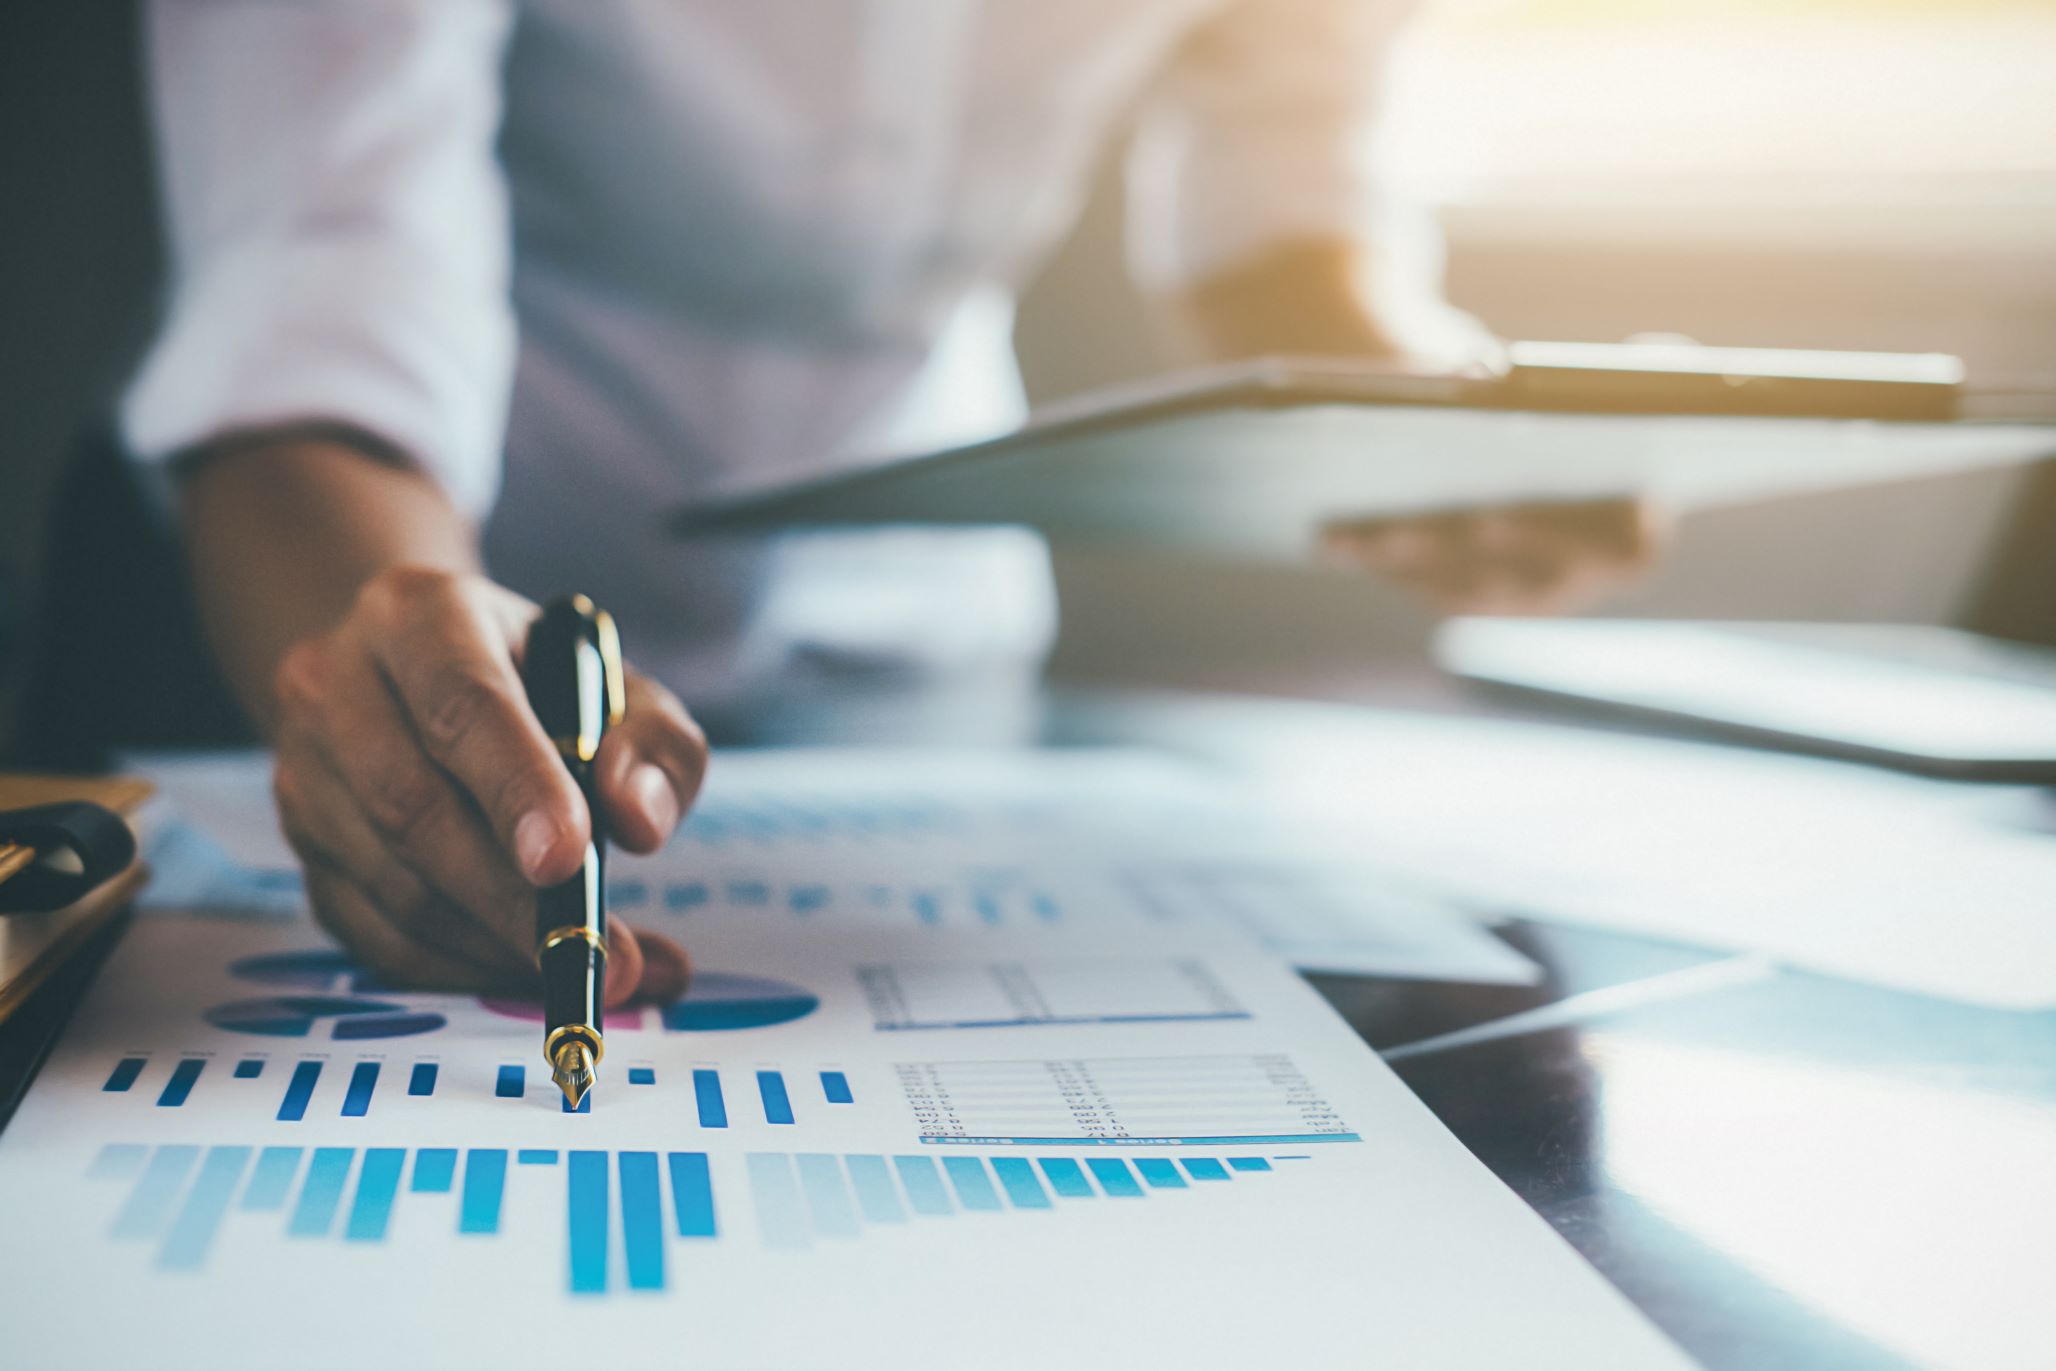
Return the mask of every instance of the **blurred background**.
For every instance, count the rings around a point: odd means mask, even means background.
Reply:
[[[1448,233],[1450,296],[1506,337],[1608,340],[1655,328],[1710,343],[1955,351],[1980,381],[2049,379],[2056,361],[2056,5],[2045,0],[1431,0],[1400,54],[1385,149],[1409,193],[1434,206]],[[0,710],[21,672],[20,638],[61,458],[105,411],[150,326],[160,264],[129,3],[26,0],[0,8],[0,175],[10,212],[0,219],[0,449]],[[2056,640],[2056,496],[2047,473],[2007,471],[1914,482],[1707,514],[1687,520],[1665,565],[1604,613],[1959,623],[2019,638]],[[1353,575],[1065,552],[1058,563],[1065,626],[1054,667],[1060,678],[1273,687],[1346,695],[1378,664],[1416,660],[1432,621],[1407,598]],[[1079,229],[1023,301],[1017,341],[1033,398],[1041,401],[1150,371],[1154,354],[1123,266],[1118,156],[1113,156]]]

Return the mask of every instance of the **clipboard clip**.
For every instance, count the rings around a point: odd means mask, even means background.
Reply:
[[[0,915],[45,912],[69,906],[129,868],[138,851],[134,832],[120,815],[99,805],[86,802],[66,802],[0,811]]]

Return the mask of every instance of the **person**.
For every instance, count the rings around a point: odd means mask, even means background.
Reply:
[[[398,980],[470,987],[532,974],[532,890],[572,872],[590,827],[582,802],[522,698],[515,661],[537,597],[576,587],[616,613],[635,657],[626,716],[597,758],[606,821],[619,845],[640,853],[661,844],[692,802],[708,759],[700,715],[898,701],[926,715],[1005,713],[1026,698],[1055,622],[1045,549],[1022,530],[875,533],[683,544],[662,535],[664,507],[880,454],[984,437],[1018,422],[1024,407],[1010,346],[1012,292],[1072,223],[1102,145],[1133,120],[1129,187],[1133,269],[1170,336],[1201,358],[1281,351],[1461,359],[1491,345],[1482,328],[1441,301],[1433,243],[1386,197],[1367,149],[1383,54],[1407,6],[1376,0],[861,0],[848,4],[662,0],[155,0],[145,30],[174,280],[163,325],[123,402],[123,437],[175,508],[210,641],[243,703],[276,746],[275,799],[318,917],[363,962]],[[1339,529],[1330,550],[1433,592],[1468,599],[1554,595],[1609,537],[1634,554],[1635,533],[1576,510]],[[687,972],[676,945],[622,928],[609,964],[608,998],[671,993]]]

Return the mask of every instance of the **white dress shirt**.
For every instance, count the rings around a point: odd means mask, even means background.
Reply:
[[[317,420],[353,425],[411,456],[481,523],[488,568],[533,596],[579,587],[617,611],[635,659],[702,703],[818,680],[1032,668],[1053,634],[1054,606],[1041,543],[1019,530],[855,534],[685,545],[663,536],[661,511],[695,494],[748,488],[897,451],[991,435],[1019,421],[1024,407],[1010,342],[1013,289],[1074,221],[1095,157],[1131,114],[1139,131],[1130,165],[1132,266],[1153,287],[1185,282],[1288,236],[1369,232],[1381,212],[1366,140],[1381,47],[1406,6],[1396,0],[180,0],[154,0],[147,37],[173,264],[167,319],[123,406],[127,441],[148,462],[238,429]]]

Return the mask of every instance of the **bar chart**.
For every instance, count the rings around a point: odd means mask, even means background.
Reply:
[[[885,1031],[1247,1019],[1248,1013],[1201,961],[1189,959],[1098,959],[1024,962],[917,962],[860,966],[856,972],[877,1029]]]
[[[85,1173],[89,1182],[128,1184],[106,1230],[111,1242],[146,1249],[159,1272],[201,1271],[230,1225],[279,1239],[286,1250],[306,1241],[372,1246],[392,1240],[395,1214],[402,1205],[427,1209],[434,1217],[414,1232],[441,1230],[461,1243],[500,1237],[510,1193],[544,1191],[563,1216],[564,1289],[575,1296],[665,1290],[684,1251],[738,1234],[717,1203],[717,1173],[736,1167],[749,1196],[747,1234],[772,1252],[805,1252],[818,1243],[858,1238],[867,1227],[896,1227],[954,1218],[1055,1212],[1076,1204],[1167,1196],[1271,1173],[1288,1161],[1257,1154],[1161,1157],[1006,1156],[754,1151],[738,1154],[683,1151],[481,1147],[416,1148],[123,1142],[102,1145]]]
[[[1330,1103],[1285,1054],[1159,1057],[898,1063],[895,1070],[924,1143],[958,1145],[1222,1146],[1361,1142]]]

